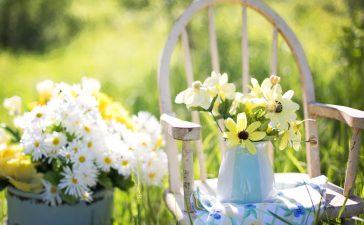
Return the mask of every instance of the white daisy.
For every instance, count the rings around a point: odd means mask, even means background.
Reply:
[[[22,99],[18,96],[14,96],[10,98],[6,98],[3,103],[4,108],[7,110],[9,115],[14,116],[19,115],[21,112]]]
[[[81,183],[79,179],[69,167],[65,167],[62,173],[60,174],[64,177],[60,180],[60,182],[58,186],[60,189],[64,189],[66,194],[73,196],[77,198],[81,198],[84,193],[85,192],[89,191],[88,187],[83,183]]]
[[[46,204],[50,204],[52,206],[60,205],[62,202],[62,201],[58,187],[45,180],[42,180],[42,181],[44,188],[41,194],[42,199]]]
[[[95,79],[86,77],[83,77],[81,80],[81,86],[83,90],[84,91],[88,94],[93,95],[97,94],[100,90],[101,86],[99,81]]]

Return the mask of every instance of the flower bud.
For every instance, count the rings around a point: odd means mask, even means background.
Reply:
[[[280,77],[275,75],[271,75],[270,78],[271,83],[274,85],[281,83],[280,82]]]
[[[200,89],[202,87],[202,83],[199,81],[195,81],[192,83],[192,87],[195,89]]]

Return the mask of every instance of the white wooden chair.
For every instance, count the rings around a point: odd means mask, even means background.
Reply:
[[[173,117],[172,104],[174,97],[170,93],[170,64],[172,53],[180,38],[183,46],[187,81],[190,86],[193,80],[193,73],[187,32],[186,27],[195,14],[208,12],[209,22],[209,35],[212,70],[219,71],[219,63],[218,48],[214,20],[214,5],[222,3],[233,3],[242,8],[242,53],[243,89],[246,93],[249,79],[249,66],[248,62],[249,54],[247,23],[247,10],[252,9],[268,20],[272,25],[272,48],[271,69],[272,75],[277,73],[277,51],[278,35],[282,36],[292,52],[299,69],[303,99],[304,119],[314,119],[318,117],[332,118],[344,122],[352,129],[353,133],[346,170],[345,184],[343,189],[329,182],[327,193],[327,209],[323,219],[337,218],[347,196],[348,198],[345,209],[341,216],[343,218],[349,218],[364,212],[364,203],[362,199],[351,194],[355,181],[358,166],[361,130],[364,129],[364,111],[354,109],[343,106],[316,103],[315,94],[311,72],[305,55],[301,45],[293,32],[281,17],[260,0],[195,0],[184,12],[174,25],[166,43],[160,61],[158,75],[161,118],[161,123],[165,132],[169,174],[169,188],[165,192],[165,201],[167,206],[181,224],[189,224],[189,214],[194,218],[189,201],[191,192],[198,186],[201,190],[211,194],[215,194],[217,179],[206,179],[206,174],[200,134],[199,116],[197,112],[192,113],[193,123],[180,120]],[[307,174],[292,173],[288,174],[276,174],[276,180],[284,179],[288,180],[293,179],[301,180],[302,176],[315,177],[320,175],[320,165],[317,127],[315,120],[309,120],[305,125],[306,138],[312,140],[307,145]],[[194,180],[193,165],[193,152],[191,146],[191,141],[196,141],[197,153],[200,169],[200,180]],[[182,140],[182,151],[183,187],[181,180],[177,146],[175,140]],[[349,219],[344,221],[351,223]]]

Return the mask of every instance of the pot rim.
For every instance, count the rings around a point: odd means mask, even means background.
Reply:
[[[7,187],[7,192],[15,196],[32,199],[39,200],[43,201],[43,199],[40,192],[37,193],[33,192],[25,192],[15,188],[16,187],[10,186]],[[93,198],[98,198],[103,196],[109,193],[113,193],[113,189],[101,189],[92,194]]]

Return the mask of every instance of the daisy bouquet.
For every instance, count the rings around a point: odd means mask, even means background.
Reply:
[[[72,204],[78,201],[92,201],[92,194],[100,189],[117,187],[122,190],[126,190],[133,185],[132,175],[138,176],[141,181],[149,185],[158,185],[166,172],[166,155],[162,149],[163,145],[159,124],[154,116],[146,112],[142,112],[135,116],[130,116],[120,103],[114,101],[108,96],[100,91],[100,84],[96,79],[83,78],[80,84],[55,83],[48,80],[38,83],[37,88],[39,98],[37,102],[29,104],[29,111],[21,114],[21,98],[16,96],[5,100],[3,105],[14,118],[14,124],[13,128],[4,124],[0,132],[0,163],[4,164],[0,169],[0,178],[4,188],[8,183],[23,191],[40,192],[45,202],[55,206],[64,202]],[[10,174],[17,174],[23,169],[26,176],[16,179]],[[9,160],[4,160],[6,155],[10,160],[14,165],[8,165]],[[8,131],[12,137],[8,135],[3,131]],[[25,163],[29,167],[24,167]]]
[[[303,121],[297,120],[296,112],[299,108],[298,104],[292,101],[294,93],[292,90],[283,93],[280,83],[280,77],[273,75],[269,78],[264,79],[261,84],[254,78],[251,79],[250,87],[250,92],[246,94],[237,92],[234,84],[228,82],[228,75],[212,72],[211,76],[207,78],[204,82],[198,81],[194,81],[191,87],[179,93],[176,97],[175,103],[185,104],[188,109],[207,112],[214,118],[217,125],[224,136],[228,147],[233,147],[239,145],[247,149],[250,154],[256,154],[255,142],[264,141],[278,141],[280,150],[290,147],[299,151],[301,144],[301,135],[300,131]],[[218,121],[220,119],[224,120],[224,128],[220,127]]]

